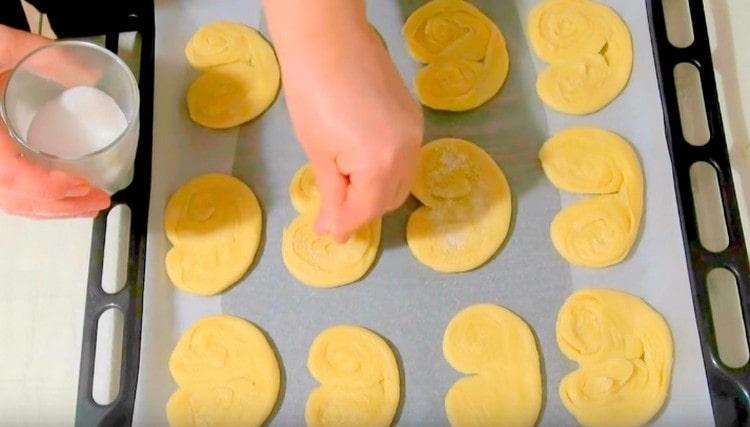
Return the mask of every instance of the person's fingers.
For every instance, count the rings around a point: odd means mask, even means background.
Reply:
[[[19,156],[13,142],[1,120],[0,123],[0,192],[9,193],[28,198],[40,200],[53,200],[74,197],[81,197],[90,193],[93,189],[84,179],[64,172],[46,169]]]
[[[407,181],[403,179],[400,179],[394,188],[393,195],[390,199],[389,203],[386,207],[388,211],[393,211],[397,209],[405,202],[408,197],[410,193],[410,184],[407,184]]]
[[[50,201],[67,198],[72,198],[85,196],[92,192],[92,188],[84,179],[59,171],[46,169],[22,158],[16,157],[5,157],[0,168],[0,191],[31,199],[43,201]]]
[[[343,244],[356,230],[382,215],[391,188],[384,184],[388,181],[382,177],[376,177],[360,174],[356,174],[351,177],[344,201],[337,213],[331,232],[335,241]]]
[[[101,78],[101,70],[76,55],[64,50],[51,50],[42,56],[30,59],[25,65],[29,69],[40,75],[55,81],[66,87],[83,84],[95,85]],[[53,42],[53,41],[41,36],[0,25],[0,72],[10,70],[14,67],[31,52]]]
[[[10,75],[10,71],[0,71],[0,95],[3,95],[8,79]]]
[[[36,200],[12,194],[4,194],[0,195],[0,209],[10,214],[36,218],[58,218],[81,217],[92,217],[95,213],[107,208],[110,204],[110,199],[108,195],[100,190],[95,189],[85,196],[68,198],[57,200]]]
[[[0,46],[3,46],[0,50],[0,70],[7,70],[12,68],[29,53],[34,50],[51,42],[49,39],[27,32],[14,29],[0,24]]]
[[[15,158],[19,155],[15,147],[15,144],[6,127],[4,122],[0,119],[0,162],[5,162],[9,158]]]
[[[316,182],[321,196],[321,201],[317,220],[315,224],[315,231],[320,234],[326,234],[330,232],[335,220],[336,213],[339,209],[344,199],[348,182],[347,177],[343,176],[340,172],[333,157],[320,156],[311,159],[311,163],[314,169]]]
[[[43,221],[55,220],[66,219],[87,219],[85,218],[92,219],[97,217],[100,211],[90,212],[80,214],[70,215],[59,215],[54,217],[48,216],[26,215],[14,214],[10,215],[21,216],[32,220]],[[4,211],[0,207],[0,212]]]

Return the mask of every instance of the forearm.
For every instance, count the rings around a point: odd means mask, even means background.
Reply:
[[[283,49],[291,47],[296,43],[302,42],[311,43],[318,40],[336,37],[342,33],[360,28],[367,23],[365,5],[364,0],[263,0],[264,8],[271,33],[277,43]]]
[[[422,132],[421,110],[411,97],[385,47],[367,20],[364,0],[263,0],[272,38],[281,64],[285,98],[295,132],[315,171],[316,181],[321,194],[321,205],[315,228],[321,234],[330,233],[336,241],[343,242],[359,228],[400,205],[408,194],[416,168]]]
[[[344,42],[354,44],[368,36],[369,26],[367,20],[364,0],[263,0],[265,12],[273,42],[283,68],[302,66],[313,61],[332,64],[337,62],[336,55],[341,55]]]

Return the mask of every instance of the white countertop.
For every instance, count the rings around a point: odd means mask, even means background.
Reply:
[[[75,408],[84,298],[87,277],[91,224],[89,220],[39,222],[0,215],[0,316],[0,411],[2,422],[12,425],[49,425],[72,424]],[[727,0],[705,0],[724,120],[734,167],[735,182],[740,193],[740,203],[747,236],[750,229],[750,71],[750,51],[743,48],[739,40],[750,40],[750,3]]]

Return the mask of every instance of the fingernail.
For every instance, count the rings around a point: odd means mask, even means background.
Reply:
[[[86,183],[79,183],[66,192],[66,197],[82,197],[88,195],[92,190],[91,186]]]

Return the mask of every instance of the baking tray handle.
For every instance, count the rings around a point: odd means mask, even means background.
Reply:
[[[702,0],[688,0],[694,40],[688,47],[677,47],[671,44],[667,35],[667,25],[662,0],[646,0],[653,48],[663,108],[667,140],[672,161],[679,212],[697,322],[715,422],[719,426],[748,426],[750,378],[748,365],[738,368],[729,368],[720,360],[708,289],[708,274],[715,269],[726,269],[734,275],[737,283],[746,336],[750,328],[750,268],[733,179],[717,91],[704,8]],[[729,240],[728,248],[715,253],[703,247],[700,242],[689,168],[697,162],[706,162],[716,170]],[[710,137],[705,146],[690,145],[683,134],[674,74],[675,67],[683,62],[694,65],[699,71]]]
[[[139,367],[148,217],[151,181],[154,76],[154,6],[152,0],[135,0],[128,3],[124,14],[107,23],[105,46],[117,54],[119,34],[123,32],[135,31],[140,34],[141,44],[139,84],[141,102],[140,107],[140,129],[139,142],[134,167],[134,179],[129,186],[112,197],[112,206],[125,205],[131,210],[130,243],[127,261],[126,283],[122,290],[113,294],[106,293],[102,287],[102,275],[108,210],[103,212],[94,220],[85,308],[75,426],[130,426],[132,422]],[[106,405],[97,404],[93,397],[94,371],[98,324],[101,314],[112,308],[118,308],[123,316],[123,337],[119,389],[115,400]],[[80,34],[87,37],[93,34]]]

